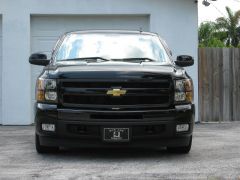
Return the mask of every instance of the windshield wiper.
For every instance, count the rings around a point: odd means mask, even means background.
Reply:
[[[85,57],[81,58],[73,58],[67,59],[59,60],[60,62],[63,61],[85,61],[89,62],[92,61],[97,62],[97,60],[107,61],[111,61],[111,59],[109,59],[101,57]]]
[[[124,58],[122,59],[113,59],[111,60],[116,61],[131,62],[135,62],[139,63],[146,62],[156,62],[158,61],[150,58]]]

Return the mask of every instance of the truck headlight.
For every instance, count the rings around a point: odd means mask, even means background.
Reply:
[[[55,79],[44,79],[40,78],[37,80],[36,93],[36,97],[37,101],[42,102],[57,102],[57,84]]]
[[[186,96],[185,92],[175,92],[175,101],[185,101],[186,100]]]
[[[45,99],[49,101],[56,101],[57,99],[57,93],[52,91],[49,91],[45,92]]]
[[[175,101],[178,102],[190,102],[190,104],[193,100],[193,84],[191,79],[185,79],[181,80],[176,80],[175,83]]]

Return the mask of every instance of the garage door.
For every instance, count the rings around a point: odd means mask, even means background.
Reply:
[[[118,29],[137,30],[141,29],[147,31],[149,30],[149,16],[147,15],[104,15],[98,16],[31,16],[31,52],[44,52],[50,55],[50,51],[58,38],[62,34],[68,31],[78,30],[95,29]],[[31,69],[32,77],[31,81],[32,85],[31,95],[32,97],[32,106],[35,100],[35,89],[34,89],[37,76],[38,76],[42,68],[33,65]],[[33,113],[32,118],[33,120]]]
[[[0,124],[2,124],[2,19],[0,15]]]

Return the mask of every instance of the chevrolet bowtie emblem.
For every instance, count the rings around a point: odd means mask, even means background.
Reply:
[[[108,90],[107,93],[107,95],[111,95],[115,97],[119,97],[126,94],[127,91],[126,90],[118,89],[111,89],[113,90]]]

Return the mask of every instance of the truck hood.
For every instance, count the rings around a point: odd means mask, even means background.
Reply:
[[[49,66],[48,71],[48,78],[65,79],[86,79],[84,80],[91,79],[156,79],[160,78],[164,76],[179,77],[185,77],[186,75],[185,70],[182,68],[176,67],[172,65],[168,64],[162,64],[154,62],[141,63],[115,62],[91,63],[87,63],[82,62],[73,64],[69,63],[59,64],[53,66]]]

